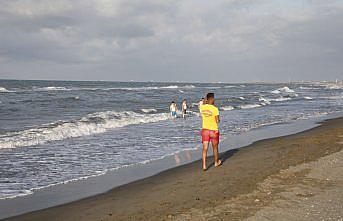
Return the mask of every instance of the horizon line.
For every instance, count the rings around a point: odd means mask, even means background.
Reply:
[[[66,81],[73,82],[104,82],[125,83],[131,83],[129,82],[138,83],[194,83],[203,84],[207,83],[218,84],[251,84],[262,83],[266,84],[297,83],[303,83],[324,82],[335,82],[340,81],[342,82],[343,80],[337,80],[339,79],[333,80],[303,80],[275,81],[261,81],[241,82],[223,82],[219,81],[215,82],[209,82],[189,81],[162,81],[148,80],[144,81],[138,80],[75,80],[69,79],[71,80],[55,79],[20,79],[4,78],[0,78],[0,81],[4,80],[13,81],[50,81],[61,82],[63,81],[68,82]]]

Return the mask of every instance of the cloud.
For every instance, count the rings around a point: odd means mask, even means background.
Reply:
[[[271,1],[263,0],[220,0],[216,1],[202,0],[168,0],[164,1],[150,0],[143,1],[107,0],[60,1],[24,0],[2,0],[0,4],[0,64],[3,68],[0,77],[13,78],[56,78],[56,72],[60,78],[127,80],[168,80],[207,81],[214,78],[224,81],[284,80],[290,77],[298,79],[312,79],[335,78],[341,74],[342,64],[339,60],[343,55],[342,44],[339,38],[343,33],[343,2],[336,0]]]

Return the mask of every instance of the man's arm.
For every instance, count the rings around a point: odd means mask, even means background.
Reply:
[[[216,123],[218,124],[220,122],[220,118],[218,114],[217,116],[215,116]]]

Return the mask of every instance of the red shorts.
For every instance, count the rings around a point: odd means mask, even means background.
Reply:
[[[220,135],[219,131],[204,129],[203,128],[201,132],[202,138],[202,142],[212,142],[212,144],[217,144],[219,143],[219,139]]]

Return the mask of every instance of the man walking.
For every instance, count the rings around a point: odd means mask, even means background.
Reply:
[[[206,97],[207,103],[200,106],[200,111],[202,119],[202,133],[201,131],[203,147],[202,154],[202,167],[204,171],[207,169],[206,162],[208,148],[210,141],[212,144],[214,158],[214,162],[215,166],[216,167],[220,166],[222,162],[219,159],[218,149],[219,139],[219,133],[218,124],[220,120],[219,116],[219,112],[218,108],[214,105],[215,101],[214,97],[214,93],[208,93]]]

